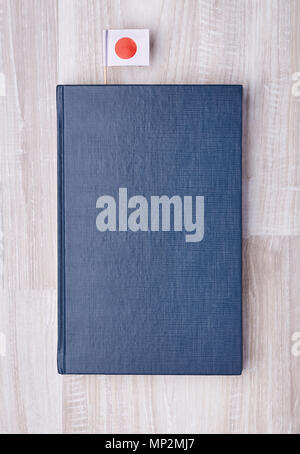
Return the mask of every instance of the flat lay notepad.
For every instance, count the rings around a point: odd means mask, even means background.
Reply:
[[[58,294],[59,317],[58,369],[61,374],[177,374],[234,375],[242,372],[241,230],[241,153],[242,131],[242,87],[230,85],[110,85],[104,86],[58,86],[57,91],[58,133]]]

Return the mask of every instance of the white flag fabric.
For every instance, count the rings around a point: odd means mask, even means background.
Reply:
[[[149,29],[129,29],[125,30],[103,30],[103,44],[104,66],[149,66],[149,50],[150,46],[149,41]]]

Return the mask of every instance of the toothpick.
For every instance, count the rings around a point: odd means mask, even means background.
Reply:
[[[107,38],[108,30],[103,30],[103,82],[105,86],[107,83]]]
[[[104,66],[103,71],[103,82],[105,86],[107,83],[107,66]]]

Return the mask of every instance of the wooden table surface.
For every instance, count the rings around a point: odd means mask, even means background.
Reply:
[[[1,147],[0,226],[0,433],[300,433],[300,341],[300,285],[300,0],[0,0],[0,143]],[[243,198],[243,224],[244,353],[245,371],[241,377],[162,376],[58,376],[56,369],[57,305],[56,168],[56,117],[55,94],[56,84],[102,83],[102,32],[103,28],[149,28],[151,32],[151,64],[149,68],[111,68],[108,72],[109,83],[235,83],[244,85]]]

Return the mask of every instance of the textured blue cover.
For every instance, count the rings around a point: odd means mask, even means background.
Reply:
[[[242,130],[242,87],[217,85],[128,86],[57,86],[58,132],[58,222],[59,318],[58,369],[61,374],[240,374],[242,369],[241,240],[241,152]],[[152,232],[113,231],[101,232],[96,228],[96,219],[100,210],[95,206],[99,196],[111,195],[118,201],[118,188],[128,188],[128,196],[143,195],[149,200],[152,195],[205,196],[205,230],[202,242],[185,242],[185,232],[164,231]]]

